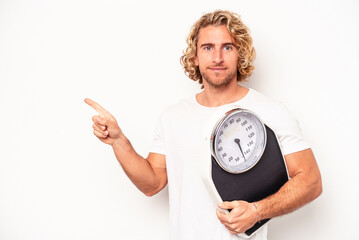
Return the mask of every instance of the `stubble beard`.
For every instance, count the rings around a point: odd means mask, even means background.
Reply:
[[[209,85],[215,88],[220,88],[228,86],[229,84],[236,75],[236,71],[230,72],[223,80],[217,81],[211,77],[204,71],[203,72],[200,68],[200,71],[203,81],[207,82]]]

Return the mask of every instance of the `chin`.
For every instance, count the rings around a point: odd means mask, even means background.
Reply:
[[[208,85],[216,88],[220,88],[228,86],[231,82],[235,80],[237,82],[236,74],[227,74],[220,76],[213,74],[214,75],[205,73],[201,75],[203,76],[202,77],[203,81],[207,83]]]
[[[206,81],[208,85],[209,85],[216,88],[220,88],[225,87],[229,85],[231,81]]]

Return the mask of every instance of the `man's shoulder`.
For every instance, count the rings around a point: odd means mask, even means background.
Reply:
[[[255,90],[251,89],[250,94],[246,103],[249,109],[257,113],[262,120],[270,125],[272,125],[274,121],[275,123],[279,122],[280,123],[290,121],[295,121],[294,117],[283,102],[273,99]]]
[[[193,97],[194,96],[190,97],[186,97],[178,100],[174,102],[169,104],[163,109],[161,113],[161,117],[175,117],[179,115],[189,111],[195,107],[195,105],[192,99]]]
[[[248,94],[243,102],[245,109],[246,107],[250,110],[263,114],[270,114],[277,111],[281,107],[281,103],[267,96],[256,90],[252,89],[251,88]]]
[[[193,100],[189,97],[184,97],[186,98],[182,98],[178,100],[173,103],[168,105],[165,110],[173,109],[171,110],[175,111],[179,109],[187,107],[192,105],[194,103],[190,100]]]
[[[258,91],[253,89],[250,89],[249,94],[248,92],[248,97],[249,101],[254,103],[257,104],[271,105],[273,106],[278,105],[279,102],[267,96],[261,92]]]

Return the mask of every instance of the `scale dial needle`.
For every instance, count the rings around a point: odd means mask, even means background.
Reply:
[[[246,161],[246,159],[242,150],[240,143],[240,139],[236,138],[235,137],[234,142],[238,144],[240,150],[245,161]]]

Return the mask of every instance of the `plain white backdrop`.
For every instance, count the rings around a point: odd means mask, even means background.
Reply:
[[[113,114],[139,154],[147,156],[152,138],[153,128],[159,114],[167,105],[201,90],[197,84],[184,75],[179,59],[186,46],[185,41],[191,26],[203,13],[217,9],[225,9],[239,13],[251,31],[257,53],[255,72],[245,86],[255,88],[273,99],[283,101],[300,122],[306,139],[312,146],[322,173],[324,192],[318,199],[294,213],[274,219],[269,225],[269,240],[330,239],[356,239],[359,233],[355,223],[359,213],[357,199],[359,194],[358,179],[358,112],[356,105],[358,101],[359,17],[359,3],[353,0],[338,1],[288,1],[282,0],[264,1],[169,1],[9,0],[0,0],[0,240],[146,239],[161,240],[168,239],[168,189],[149,199],[137,190],[123,172],[110,147],[93,137],[91,117],[97,113],[82,101],[86,96],[97,101]]]

